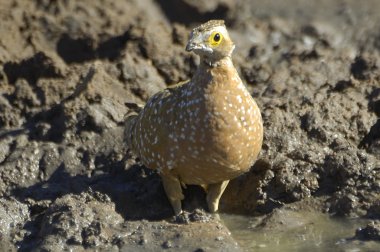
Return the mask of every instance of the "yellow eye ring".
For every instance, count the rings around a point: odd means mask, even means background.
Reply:
[[[209,44],[214,47],[219,45],[223,39],[223,35],[219,32],[213,32],[209,38]]]

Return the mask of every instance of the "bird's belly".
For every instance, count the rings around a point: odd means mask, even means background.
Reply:
[[[181,180],[187,184],[209,184],[231,179],[249,170],[255,161],[261,148],[263,133],[263,129],[260,111],[255,102],[252,100],[245,111],[241,109],[230,109],[229,113],[225,113],[223,106],[220,110],[215,110],[212,115],[206,113],[204,118],[201,116],[188,126],[196,130],[191,132],[183,139],[178,142],[179,148],[177,152],[178,160],[173,167],[173,172],[177,173]]]

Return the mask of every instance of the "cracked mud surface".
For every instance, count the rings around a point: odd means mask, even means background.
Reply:
[[[0,249],[28,251],[33,250],[94,249],[131,251],[164,249],[175,251],[241,250],[217,216],[205,213],[204,194],[200,188],[191,185],[186,192],[185,209],[190,213],[190,224],[178,224],[171,219],[172,211],[164,193],[160,179],[155,172],[141,166],[129,155],[123,142],[123,119],[128,110],[125,102],[143,103],[153,94],[168,85],[188,79],[196,68],[197,58],[184,50],[190,28],[213,17],[225,19],[236,45],[233,61],[261,109],[265,127],[264,145],[258,161],[249,173],[232,181],[221,201],[221,212],[254,215],[265,215],[297,201],[296,212],[310,196],[317,203],[311,207],[335,216],[369,218],[375,220],[356,232],[359,240],[378,240],[380,212],[380,26],[377,11],[380,7],[378,1],[329,1],[307,2],[298,0],[282,1],[245,1],[215,0],[202,4],[192,0],[170,1],[109,1],[89,1],[10,0],[0,2],[0,180]]]

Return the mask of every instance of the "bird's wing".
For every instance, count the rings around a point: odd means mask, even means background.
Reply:
[[[167,126],[176,112],[174,110],[175,105],[178,100],[183,89],[189,81],[185,81],[168,87],[162,91],[155,94],[148,100],[145,106],[136,113],[129,116],[126,120],[126,126],[125,135],[128,146],[135,154],[141,157],[144,156],[144,151],[156,152],[167,145],[168,135],[170,134],[170,130]]]
[[[190,82],[190,80],[184,80],[186,81],[182,81],[178,83],[169,85],[167,88],[168,89],[170,89],[182,86]]]
[[[180,82],[176,84],[170,85],[169,85],[165,90],[171,91],[176,90],[189,83],[190,81],[191,80],[186,80],[181,82]]]

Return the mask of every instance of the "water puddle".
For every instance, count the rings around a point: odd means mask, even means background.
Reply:
[[[363,227],[370,221],[359,219],[346,219],[332,218],[324,214],[312,212],[297,212],[285,210],[278,210],[268,217],[251,217],[236,215],[224,214],[220,214],[220,218],[229,229],[234,238],[244,250],[249,251],[271,252],[302,251],[312,252],[315,251],[341,251],[348,252],[371,251],[380,251],[380,242],[369,241],[365,242],[349,239],[354,236],[356,228]]]

